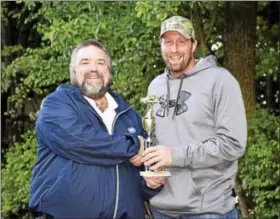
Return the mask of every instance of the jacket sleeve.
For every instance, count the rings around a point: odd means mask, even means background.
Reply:
[[[223,72],[219,74],[213,88],[212,100],[213,104],[213,117],[215,125],[216,133],[215,135],[210,137],[203,142],[198,142],[197,145],[187,145],[186,147],[178,148],[172,148],[173,165],[182,167],[187,166],[194,168],[205,168],[217,165],[223,163],[223,162],[234,161],[238,159],[244,154],[246,145],[247,135],[247,125],[244,106],[241,91],[238,83],[234,77],[228,72]]]
[[[37,138],[51,149],[56,154],[75,161],[75,162],[87,164],[106,165],[116,165],[128,159],[138,153],[139,147],[139,141],[136,135],[131,135],[127,134],[121,135],[111,135],[95,127],[88,121],[79,116],[77,110],[74,105],[70,105],[56,95],[50,95],[44,100],[36,125]]]

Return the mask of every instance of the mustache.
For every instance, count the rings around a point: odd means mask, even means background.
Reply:
[[[87,77],[102,78],[103,78],[103,75],[101,74],[97,71],[92,71],[85,73],[85,75],[83,76]]]

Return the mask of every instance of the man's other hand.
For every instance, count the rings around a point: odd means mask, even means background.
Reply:
[[[152,189],[156,189],[158,188],[165,183],[165,178],[167,177],[159,176],[153,176],[151,177],[144,177],[144,179],[146,183],[147,187],[151,188]]]

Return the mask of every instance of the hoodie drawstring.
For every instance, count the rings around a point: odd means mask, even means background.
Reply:
[[[177,106],[180,96],[180,94],[184,78],[186,78],[186,75],[184,74],[180,76],[181,80],[180,79],[180,84],[179,89],[177,95],[175,106],[174,113],[173,111],[172,119],[174,119],[175,114],[177,111]]]
[[[169,76],[167,73],[167,80],[166,78],[167,86],[167,117],[169,114],[169,109],[170,95],[170,89],[169,80]]]
[[[170,99],[170,88],[169,79],[171,74],[170,70],[166,67],[165,72],[166,70],[166,75],[167,91],[167,116],[169,116],[169,107],[170,103],[169,105]],[[184,78],[188,77],[186,76],[188,75],[184,74],[180,76],[180,80],[181,78],[179,89],[177,95],[175,107],[172,117],[173,120],[175,115],[175,114],[177,111],[177,105],[180,97],[180,93],[182,88]]]

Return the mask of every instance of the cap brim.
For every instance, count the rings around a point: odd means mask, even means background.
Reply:
[[[185,34],[181,31],[177,29],[169,29],[167,30],[162,33],[161,34],[159,37],[159,38],[163,38],[161,37],[167,32],[174,32],[172,31],[177,32],[179,33],[187,39],[192,39],[192,37],[186,34]]]

